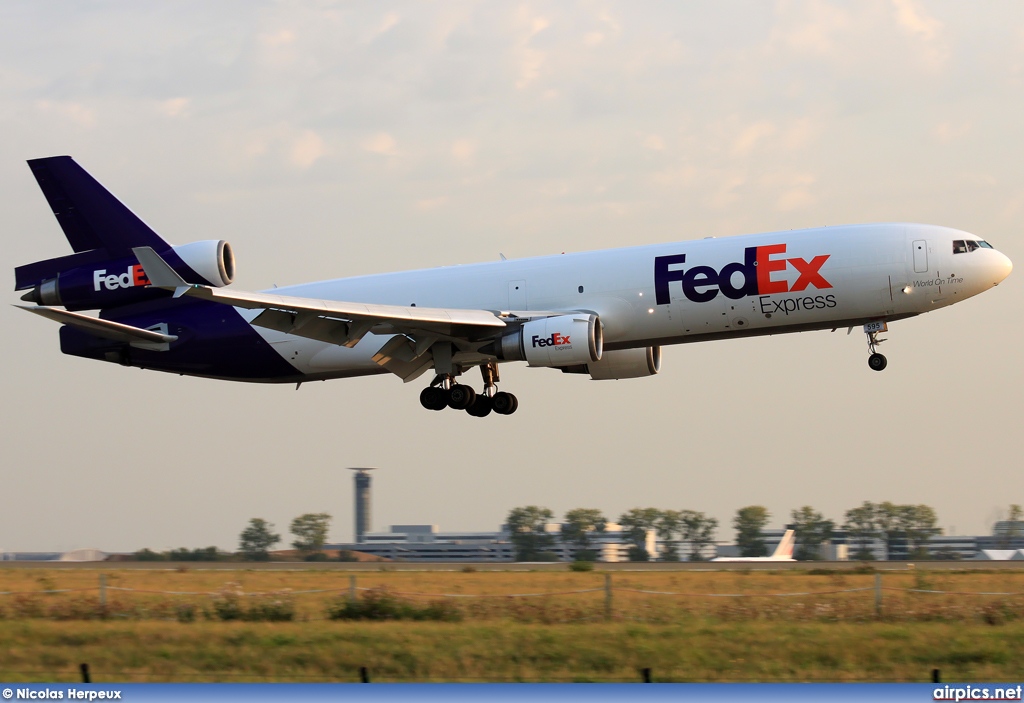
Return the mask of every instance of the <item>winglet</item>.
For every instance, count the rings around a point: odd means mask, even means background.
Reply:
[[[132,250],[142,266],[144,271],[152,286],[174,291],[174,297],[177,298],[184,294],[191,286],[171,267],[165,261],[153,248],[146,246],[141,247],[134,247]]]

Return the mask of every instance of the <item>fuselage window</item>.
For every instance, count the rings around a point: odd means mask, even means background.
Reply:
[[[967,248],[964,240],[953,240],[953,254],[967,253]]]

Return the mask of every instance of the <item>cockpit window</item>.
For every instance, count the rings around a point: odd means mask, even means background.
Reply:
[[[993,247],[988,243],[982,240],[953,240],[952,245],[954,254],[958,254],[971,252],[981,248],[993,249]]]

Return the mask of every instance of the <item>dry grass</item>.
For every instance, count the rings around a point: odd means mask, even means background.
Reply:
[[[0,595],[0,678],[8,680],[75,680],[79,662],[89,662],[97,681],[355,680],[362,665],[379,681],[510,681],[637,680],[640,668],[652,667],[656,679],[702,681],[927,680],[932,668],[942,668],[944,680],[1020,680],[1024,670],[1017,653],[1024,650],[1024,597],[917,593],[885,590],[881,617],[875,614],[873,590],[845,593],[822,592],[874,587],[874,574],[786,572],[630,572],[613,574],[613,615],[605,621],[604,573],[540,572],[361,572],[355,575],[360,588],[382,588],[420,605],[439,600],[437,594],[487,595],[497,597],[449,599],[461,622],[333,622],[326,620],[328,606],[348,593],[350,573],[329,571],[100,570],[0,569],[0,591],[28,591],[19,595]],[[885,589],[925,589],[964,592],[1024,592],[1024,572],[927,572],[885,573]],[[157,591],[269,593],[266,597],[238,596],[244,607],[251,603],[288,602],[294,622],[219,622],[215,606],[224,596],[166,594]],[[97,585],[102,572],[109,586],[136,590],[108,590],[106,610],[99,607]],[[194,622],[180,622],[182,608],[193,608]],[[643,595],[640,590],[693,594],[686,596]],[[41,591],[67,588],[88,590],[52,595]],[[525,593],[550,594],[535,598],[508,597]],[[706,594],[744,594],[751,597],[710,597]],[[595,592],[560,595],[566,591],[590,590]],[[769,597],[782,592],[808,595]]]

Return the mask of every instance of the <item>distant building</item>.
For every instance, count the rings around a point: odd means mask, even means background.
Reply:
[[[496,532],[440,532],[437,525],[392,525],[388,532],[368,532],[360,543],[324,545],[326,549],[356,551],[398,561],[432,561],[439,562],[456,561],[511,562],[515,560],[515,549],[506,526]],[[608,562],[628,561],[631,543],[624,539],[624,531],[618,524],[609,523],[604,531],[592,533],[592,550],[597,553],[599,561]],[[545,530],[556,538],[552,550],[559,561],[572,561],[574,546],[561,541],[561,523],[548,523]],[[648,553],[655,556],[657,547],[655,533],[649,530],[645,543]]]

